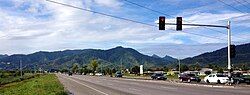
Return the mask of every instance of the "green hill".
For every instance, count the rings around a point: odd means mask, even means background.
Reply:
[[[180,61],[183,63],[188,64],[194,64],[198,63],[204,66],[208,65],[209,64],[214,64],[220,66],[227,66],[227,47],[220,49],[215,51],[202,54],[194,57],[186,58]],[[250,43],[246,44],[238,45],[236,47],[236,57],[234,58],[232,58],[232,62],[233,66],[237,67],[238,66],[245,65],[250,66]]]
[[[4,64],[0,64],[0,67],[4,69],[14,69],[18,68],[20,60],[22,60],[22,61],[24,68],[29,69],[38,69],[36,68],[51,69],[68,68],[70,67],[75,63],[82,65],[87,64],[93,59],[98,59],[104,67],[105,66],[109,66],[116,67],[122,65],[127,68],[137,65],[139,65],[143,64],[145,68],[167,65],[168,64],[173,62],[162,58],[157,58],[145,55],[142,54],[135,50],[131,48],[129,48],[117,47],[112,49],[106,50],[89,49],[79,50],[70,50],[51,52],[37,52],[32,54],[24,55],[19,54],[17,55],[13,55],[1,58],[0,57],[0,62],[8,62],[12,63],[8,65]]]

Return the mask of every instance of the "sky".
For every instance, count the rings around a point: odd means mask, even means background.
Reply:
[[[197,27],[183,26],[183,31],[175,31],[175,26],[166,26],[166,31],[159,31],[157,27],[145,25],[123,20],[97,14],[52,3],[45,0],[0,0],[0,54],[28,54],[40,51],[57,51],[69,49],[87,49],[91,48],[96,49],[108,49],[120,46],[129,48],[133,48],[144,54],[149,55],[155,54],[162,57],[168,55],[177,58],[183,58],[195,56],[206,52],[210,52],[227,46],[227,30],[223,28],[215,28]],[[51,0],[58,2],[93,11],[95,11],[111,15],[145,23],[157,26],[158,18],[160,16],[166,16],[166,22],[175,23],[175,18],[179,16],[183,17],[183,23],[204,24],[222,25],[226,27],[228,19],[231,21],[232,43],[238,45],[250,42],[250,14],[250,0],[221,0],[232,6],[230,7],[217,0]],[[135,3],[153,10],[161,12],[161,13],[154,12],[137,6],[128,2]]]

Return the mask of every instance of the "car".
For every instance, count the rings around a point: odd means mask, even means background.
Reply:
[[[165,77],[163,73],[154,73],[151,77],[154,81],[155,79],[158,80],[166,80],[168,78],[166,77]]]
[[[115,75],[115,77],[122,77],[123,76],[121,72],[116,72]]]
[[[220,84],[223,83],[227,83],[229,80],[230,79],[226,76],[222,74],[211,74],[207,76],[204,78],[204,81],[207,83],[216,83]]]
[[[190,74],[184,73],[179,75],[179,80],[182,82],[186,81],[190,83],[190,82],[195,81],[196,82],[200,82],[201,80],[199,77],[194,74]]]
[[[71,76],[74,74],[72,72],[68,72],[68,75]]]
[[[232,75],[233,83],[237,84],[244,83],[250,84],[250,78],[247,77],[240,73],[237,73]]]
[[[103,74],[101,73],[97,73],[94,75],[99,76],[103,76]]]

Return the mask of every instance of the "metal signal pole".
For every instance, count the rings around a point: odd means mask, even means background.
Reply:
[[[228,21],[227,29],[228,35],[228,74],[230,84],[231,82],[231,57],[230,54],[231,56],[230,52],[231,40],[231,32],[230,21]]]

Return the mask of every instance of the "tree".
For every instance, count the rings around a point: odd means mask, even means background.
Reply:
[[[89,74],[89,69],[87,67],[89,66],[85,65],[81,68],[83,69],[83,73],[85,76],[88,72]]]
[[[137,74],[139,74],[140,70],[140,67],[138,66],[134,66],[132,69],[132,73]]]
[[[217,72],[218,73],[224,73],[224,70],[221,68],[219,68]]]
[[[196,71],[201,70],[201,67],[199,63],[194,64],[190,65],[189,66],[189,70],[195,70]]]
[[[105,68],[104,72],[105,76],[106,74],[111,75],[112,74],[112,70],[111,69],[107,67],[108,68]]]
[[[75,73],[77,72],[78,68],[78,64],[76,63],[74,63],[72,67],[72,72]]]
[[[249,69],[246,65],[247,64],[242,64],[241,66],[241,70],[246,71]]]
[[[99,64],[100,63],[96,60],[92,60],[90,64],[91,69],[92,67],[93,75],[95,75],[95,72]]]

